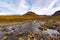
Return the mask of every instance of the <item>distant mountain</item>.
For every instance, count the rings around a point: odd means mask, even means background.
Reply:
[[[35,13],[30,11],[26,13],[22,16],[39,16]]]
[[[52,16],[60,16],[60,10],[59,10],[55,12]]]

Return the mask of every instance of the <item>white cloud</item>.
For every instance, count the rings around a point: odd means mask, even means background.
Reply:
[[[48,5],[48,9],[52,8],[57,1],[58,0],[53,0],[49,6]]]
[[[5,2],[0,1],[0,7],[3,7],[15,12],[16,12],[16,9],[11,5]]]
[[[32,4],[30,4],[27,2],[27,0],[18,0],[19,2],[15,1],[16,2],[15,4],[13,3],[12,0],[10,1],[11,3],[8,3],[4,1],[0,1],[0,7],[4,7],[8,9],[11,10],[10,13],[9,12],[5,12],[4,10],[2,14],[4,14],[4,15],[7,14],[8,15],[9,14],[9,15],[13,15],[13,14],[19,14],[19,15],[22,15],[25,14],[26,12],[29,11],[30,8],[32,9],[30,11],[32,11],[35,12],[36,14],[38,14],[38,15],[52,15],[55,11],[60,10],[60,1],[59,0],[39,0],[37,1],[37,0],[34,0]],[[17,7],[16,5],[18,5]],[[1,14],[1,11],[0,14]],[[54,6],[54,5],[56,5]],[[2,8],[1,9],[2,10]],[[17,3],[17,4],[16,3]],[[16,4],[16,5],[15,4]],[[14,6],[15,5],[15,6]],[[56,7],[55,7],[56,6]],[[5,9],[4,9],[5,10]],[[7,11],[7,10],[6,10]],[[5,13],[4,12],[5,12]]]
[[[0,12],[0,15],[12,15],[12,13]]]
[[[26,0],[21,0],[19,4],[19,7],[25,9],[29,8],[28,7],[27,2],[26,4]]]
[[[30,5],[25,1],[27,0],[21,0],[19,4],[19,6],[17,10],[16,9],[17,13],[19,13],[21,15],[25,14],[28,10],[30,7]]]
[[[3,10],[4,15],[7,14],[8,15],[9,14],[10,15],[17,14],[21,15],[26,13],[28,10],[29,6],[27,2],[25,1],[27,0],[22,0],[19,2],[19,6],[16,8],[15,9],[14,5],[9,4],[6,2],[0,1],[0,5],[1,3],[0,7],[5,7],[6,8],[12,11],[9,12],[11,13],[6,12],[5,11],[5,14]],[[0,9],[2,10],[3,8]],[[0,14],[2,15],[1,12]],[[4,8],[4,10],[5,10],[5,9]]]
[[[40,3],[41,0],[38,1],[36,0],[36,2],[32,5],[31,11],[32,11],[38,14],[38,15],[52,15],[55,11],[60,10],[60,4],[57,3],[56,2],[58,2],[59,0],[49,0],[48,2],[47,0],[44,1],[44,0]],[[55,3],[58,4],[59,6],[56,7],[54,8],[53,6],[55,5]],[[47,3],[45,3],[45,4],[44,3],[45,1],[47,1]],[[43,6],[42,4],[44,4]],[[41,3],[43,3],[41,4]],[[41,5],[40,4],[41,4]],[[42,7],[41,7],[42,6]]]

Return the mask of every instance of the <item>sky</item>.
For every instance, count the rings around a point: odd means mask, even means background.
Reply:
[[[25,13],[30,11],[34,12],[39,15],[51,15],[55,13],[56,11],[60,10],[60,0],[0,0],[0,15],[21,15],[25,14]]]

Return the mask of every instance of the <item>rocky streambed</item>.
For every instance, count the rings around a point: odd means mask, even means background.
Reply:
[[[32,22],[26,22],[22,24],[10,25],[9,26],[0,27],[0,40],[23,40],[24,39],[24,40],[28,40],[29,37],[30,37],[31,40],[33,38],[33,40],[34,40],[34,38],[37,38],[36,40],[41,40],[42,39],[42,40],[49,40],[49,37],[50,39],[53,39],[53,38],[57,40],[59,40],[60,37],[60,32],[58,30],[56,30],[57,28],[56,29],[52,29],[50,28],[50,29],[49,28],[46,28],[45,30],[38,29],[38,27],[41,27],[41,25],[44,25],[46,23],[42,21],[32,21]],[[30,35],[30,36],[27,36]],[[31,37],[30,37],[31,36]],[[19,39],[20,38],[20,39]]]

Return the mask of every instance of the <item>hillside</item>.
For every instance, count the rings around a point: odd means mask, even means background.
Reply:
[[[40,18],[41,17],[36,14],[32,12],[28,12],[23,15],[19,15],[13,16],[15,15],[11,16],[12,15],[6,16],[0,16],[0,20],[1,22],[4,21],[16,21],[14,22],[18,21],[29,20],[39,20]]]
[[[52,16],[60,16],[60,10],[59,10],[55,12]]]
[[[35,14],[37,13],[32,12],[28,12],[23,15],[19,15],[13,16],[15,15],[11,15],[7,16],[9,15],[4,16],[0,16],[0,22],[18,22],[25,21],[28,20],[26,21],[33,20],[40,20],[44,21],[51,20],[60,20],[60,16],[52,16],[40,15]]]

